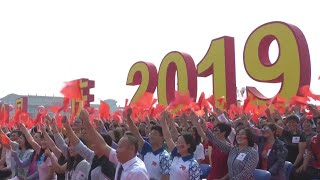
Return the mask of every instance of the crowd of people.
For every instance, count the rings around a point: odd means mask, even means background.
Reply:
[[[243,112],[231,119],[225,111],[215,107],[210,110],[204,108],[204,115],[200,115],[190,109],[175,117],[165,108],[158,117],[148,117],[137,121],[132,119],[132,108],[127,108],[123,113],[123,122],[103,119],[90,120],[90,116],[88,110],[82,110],[79,116],[70,122],[67,116],[62,117],[62,128],[58,127],[55,117],[45,116],[45,122],[30,129],[22,123],[16,124],[12,129],[5,126],[0,128],[1,142],[0,179],[25,180],[101,180],[109,179],[122,180],[196,180],[200,179],[219,180],[253,180],[255,170],[260,169],[270,172],[272,180],[299,179],[311,179],[320,178],[320,133],[320,112],[316,106],[310,104],[304,107],[297,105],[284,113],[280,113],[275,109],[267,108],[257,121],[253,121],[250,113]],[[285,163],[290,163],[293,167],[291,172],[288,176],[285,167]],[[311,112],[306,114],[305,107]]]

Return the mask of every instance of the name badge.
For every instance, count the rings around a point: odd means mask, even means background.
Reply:
[[[244,153],[240,153],[237,157],[236,159],[242,161],[243,161],[246,156],[246,154]]]
[[[292,138],[292,143],[299,143],[300,141],[300,137],[299,136],[295,136],[293,137]]]

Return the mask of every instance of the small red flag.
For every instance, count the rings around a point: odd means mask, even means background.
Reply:
[[[293,96],[290,101],[290,105],[307,105],[309,100],[309,98],[305,97],[297,96]]]
[[[99,108],[100,118],[102,118],[106,120],[110,118],[110,106],[106,103],[104,101],[100,100],[100,106]]]
[[[123,122],[122,118],[121,113],[120,111],[115,111],[117,112],[114,112],[112,116],[113,120],[119,123],[122,123]]]
[[[215,107],[215,99],[214,95],[212,95],[206,100],[212,105],[210,106]]]
[[[76,81],[72,81],[65,83],[65,85],[60,92],[64,95],[64,97],[71,99],[82,100],[82,96],[81,92],[80,81],[78,80],[74,80]]]
[[[10,143],[10,140],[8,138],[5,134],[1,133],[0,136],[1,136],[1,140],[2,144],[7,145],[11,144]]]
[[[202,103],[205,99],[205,95],[203,91],[200,96],[198,101],[198,105],[201,110],[202,107]]]

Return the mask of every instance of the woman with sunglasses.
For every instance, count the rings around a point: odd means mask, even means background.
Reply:
[[[228,158],[227,162],[228,168],[228,175],[230,180],[254,180],[253,174],[258,163],[259,156],[257,151],[253,148],[254,144],[254,136],[249,128],[244,128],[237,131],[236,136],[236,145],[237,146],[233,147],[229,144],[219,140],[217,136],[207,128],[205,122],[201,118],[201,125],[198,121],[198,118],[192,118],[193,123],[197,126],[198,129],[202,128],[206,134],[209,141],[213,144],[220,148],[223,152],[228,153]]]
[[[271,179],[274,180],[285,180],[284,166],[288,151],[285,146],[284,142],[281,141],[276,137],[277,129],[276,125],[272,123],[268,123],[268,124],[263,125],[261,130],[262,132],[262,136],[258,138],[259,159],[258,168],[261,169],[269,171],[271,174]]]

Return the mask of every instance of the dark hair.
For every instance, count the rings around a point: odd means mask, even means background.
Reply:
[[[153,120],[151,120],[150,123],[152,125],[157,125],[157,123]]]
[[[188,152],[190,153],[194,153],[194,152],[196,149],[197,144],[196,143],[192,135],[193,134],[187,133],[185,133],[181,135],[184,139],[186,143],[187,144],[191,146],[188,148]]]
[[[33,149],[31,145],[27,140],[25,136],[22,132],[18,131],[16,131],[19,137],[21,137],[22,136],[25,140],[25,148],[28,149]],[[20,146],[19,149],[21,149]]]
[[[320,116],[314,116],[313,119],[316,124],[317,122],[320,118]]]
[[[40,151],[37,155],[36,151],[34,151],[31,157],[32,157],[32,160],[39,161],[41,160],[41,158],[43,155],[45,151],[46,150],[41,147]],[[40,132],[35,132],[36,135],[37,133],[40,134],[40,138],[43,139],[44,137],[42,133]],[[45,156],[43,160],[44,161],[46,161],[47,157]],[[50,136],[50,138],[54,139],[53,138],[53,137]],[[38,156],[35,158],[34,160],[34,156]]]
[[[304,116],[303,121],[304,119],[303,123],[305,122],[309,122],[312,126],[313,124],[313,120],[309,118],[305,118]]]
[[[248,146],[253,147],[254,145],[254,135],[252,131],[250,130],[252,129],[246,128],[242,128],[237,131],[236,135],[242,130],[244,130],[247,137],[248,145]]]
[[[110,125],[107,121],[106,123],[105,121],[104,126],[106,129],[107,130],[109,130],[109,127]]]
[[[240,127],[238,126],[243,126],[245,125],[241,122],[237,123],[235,128]]]
[[[288,122],[292,120],[298,123],[299,123],[300,120],[298,116],[293,114],[294,115],[290,115],[286,117],[286,122]]]
[[[146,136],[146,132],[145,129],[139,127],[139,132],[142,137],[145,137]]]
[[[111,146],[112,144],[112,138],[107,134],[101,134],[101,135],[106,143],[107,143],[108,146]]]
[[[71,157],[69,153],[69,150],[68,152],[67,165],[66,170],[70,172],[71,171],[76,168],[76,167],[84,158],[81,156],[79,154],[74,157]],[[79,138],[82,143],[86,145],[86,142],[83,140],[85,139]]]
[[[134,136],[134,134],[130,131],[126,131],[124,135],[129,135]]]
[[[120,139],[121,139],[123,134],[122,133],[119,129],[115,129],[114,131],[113,129],[114,139],[115,137],[115,142],[118,143]]]
[[[231,131],[231,125],[224,123],[219,123],[216,125],[216,129],[217,127],[220,131],[221,132],[225,132],[224,137],[226,138],[230,135]]]
[[[91,176],[92,170],[99,166],[101,167],[101,172],[110,179],[114,179],[116,170],[114,165],[109,160],[106,156],[103,156],[99,158],[97,155],[95,155],[92,161],[91,167],[88,175],[88,179],[91,180]],[[101,134],[101,135],[106,143],[110,146],[112,145],[112,139],[109,135],[105,134]]]
[[[151,127],[151,132],[153,130],[157,131],[160,135],[160,136],[164,136],[163,135],[162,127],[158,125],[155,125]]]
[[[194,138],[196,145],[199,145],[201,142],[201,137],[198,132],[196,128],[197,127],[192,127],[192,131],[195,133],[195,140]]]
[[[14,131],[11,131],[10,135],[16,133],[17,133],[18,136],[21,136],[19,135],[20,131],[16,130],[12,130]]]
[[[268,126],[273,133],[276,138],[277,130],[277,126],[273,123],[266,123],[268,124],[264,124],[262,127],[263,129],[264,126]]]
[[[126,134],[126,138],[128,139],[128,143],[132,146],[134,146],[135,150],[135,153],[139,152],[138,151],[138,139],[134,136],[130,134]]]

